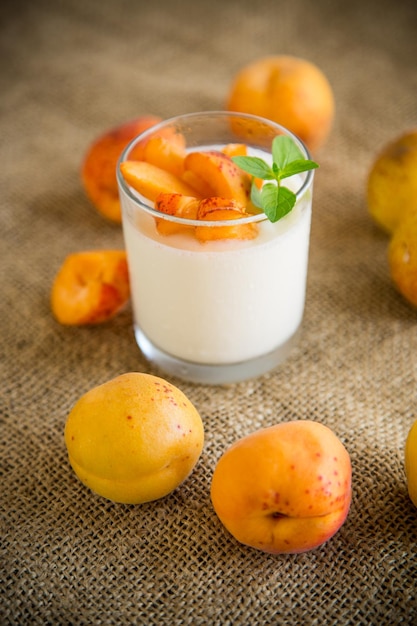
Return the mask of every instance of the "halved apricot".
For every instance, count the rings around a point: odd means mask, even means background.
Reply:
[[[85,251],[71,254],[65,259],[54,280],[51,293],[51,304],[53,315],[62,325],[80,325],[95,324],[107,321],[113,317],[120,311],[130,298],[130,291],[128,270],[126,254],[124,250],[103,250],[99,251]]]

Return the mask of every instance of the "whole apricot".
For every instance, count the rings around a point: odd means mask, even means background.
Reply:
[[[409,495],[412,502],[417,508],[417,420],[415,420],[410,429],[406,440],[405,451],[405,468]]]
[[[189,475],[198,461],[203,448],[204,432],[202,420],[196,409],[182,391],[162,378],[139,372],[133,372],[121,375],[88,391],[75,404],[68,416],[65,428],[65,441],[71,466],[82,483],[98,494],[115,502],[137,504],[155,500],[166,496],[181,484]]]
[[[390,240],[388,250],[388,260],[391,278],[396,288],[409,303],[417,308],[417,204],[416,209],[410,212],[404,217],[395,230]]]
[[[367,202],[370,215],[379,226],[389,234],[393,233],[405,215],[411,210],[417,207],[417,128],[405,132],[385,145],[375,158],[368,175],[367,184]]]
[[[317,150],[326,140],[332,127],[335,110],[335,102],[332,88],[326,76],[315,64],[304,59],[286,55],[277,55],[260,58],[243,67],[235,76],[230,87],[226,106],[229,111],[248,113],[267,118],[282,125],[299,137],[311,151]]]
[[[117,223],[121,223],[121,212],[116,175],[116,168],[117,162],[123,150],[133,138],[162,120],[158,116],[144,115],[108,130],[98,137],[90,146],[83,160],[81,171],[81,178],[87,195],[92,203],[99,212],[108,219]]]
[[[220,520],[228,531],[241,543],[268,553],[300,553],[317,547],[334,535],[347,518],[351,500],[351,466],[349,454],[343,444],[329,428],[317,422],[306,420],[297,420],[271,426],[252,433],[232,444],[220,458],[212,475],[211,496],[213,506]]]

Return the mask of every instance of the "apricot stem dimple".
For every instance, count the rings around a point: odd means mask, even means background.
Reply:
[[[274,519],[276,520],[288,517],[289,516],[283,513],[278,511],[273,511],[270,516]]]

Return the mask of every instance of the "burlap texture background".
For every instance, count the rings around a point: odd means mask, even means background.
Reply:
[[[395,291],[389,279],[386,256],[387,239],[368,218],[364,193],[366,176],[373,157],[386,141],[417,122],[417,14],[415,2],[306,0],[228,1],[42,0],[31,2],[1,2],[0,68],[1,370],[1,624],[338,625],[417,624],[417,512],[407,496],[404,468],[404,441],[416,414],[417,314]],[[65,255],[76,250],[123,246],[121,229],[106,222],[87,201],[79,179],[80,162],[91,140],[111,126],[148,112],[165,117],[186,112],[223,108],[232,76],[244,63],[270,53],[289,53],[310,59],[322,68],[333,85],[338,111],[331,137],[316,157],[322,165],[316,176],[306,313],[300,343],[285,365],[267,376],[223,389],[177,382],[200,411],[207,429],[204,453],[192,476],[169,498],[142,506],[119,506],[94,495],[79,483],[68,464],[63,438],[65,419],[72,405],[86,390],[125,371],[153,371],[141,356],[134,342],[129,308],[109,324],[93,328],[63,328],[52,319],[49,304],[50,284]],[[216,459],[236,438],[274,422],[309,418],[330,426],[348,447],[353,463],[353,503],[347,521],[336,536],[317,550],[298,556],[270,556],[239,545],[224,531],[210,505],[209,486]]]

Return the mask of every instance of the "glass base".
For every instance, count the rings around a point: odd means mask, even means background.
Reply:
[[[212,385],[222,385],[240,382],[257,377],[270,371],[286,360],[297,342],[299,332],[298,330],[283,344],[271,352],[256,358],[242,362],[227,364],[202,364],[186,361],[170,355],[164,352],[154,345],[136,325],[134,330],[137,343],[144,356],[153,364],[166,373],[188,382]]]

